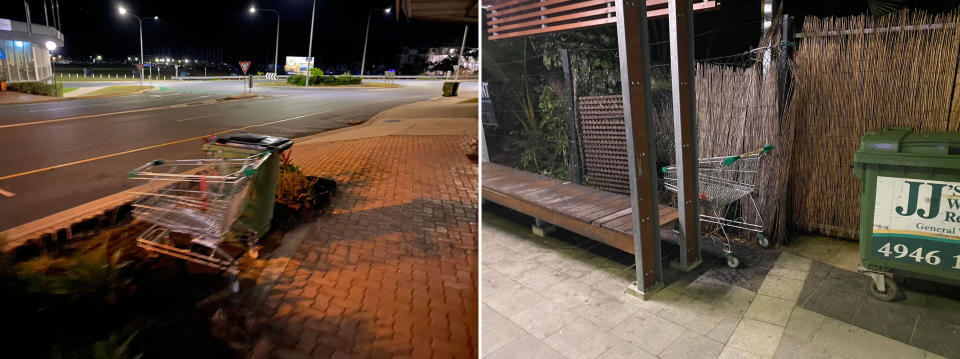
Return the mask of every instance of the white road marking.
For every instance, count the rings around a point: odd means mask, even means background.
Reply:
[[[59,107],[57,108],[44,109],[36,110],[32,110],[28,112],[38,112],[49,111],[65,109],[72,108],[70,107]]]
[[[174,96],[184,95],[186,93],[173,93],[175,94],[157,95],[149,95],[150,97],[157,98],[167,97]]]
[[[186,118],[179,120],[175,121],[178,122],[182,122],[191,120],[196,119],[211,117],[215,116],[219,116],[221,114],[213,114],[209,115],[197,116],[194,117]]]
[[[11,192],[0,189],[0,195],[2,195],[6,197],[11,197],[15,196],[15,194]]]

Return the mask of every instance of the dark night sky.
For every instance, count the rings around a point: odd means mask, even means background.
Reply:
[[[248,13],[250,5],[278,10],[281,16],[279,54],[281,64],[285,56],[306,56],[307,50],[312,0],[238,0],[234,1],[178,0],[153,1],[133,0],[59,0],[65,44],[62,54],[71,57],[102,55],[106,58],[124,58],[128,56],[138,56],[139,46],[136,21],[131,17],[118,15],[117,6],[122,4],[130,11],[143,17],[158,15],[161,21],[143,20],[145,54],[165,54],[175,58],[198,57],[201,51],[221,48],[224,62],[232,63],[241,60],[253,60],[255,65],[273,62],[277,15],[268,12]],[[347,64],[360,61],[363,49],[363,32],[369,10],[395,6],[393,0],[318,0],[312,52],[320,65]],[[372,15],[367,64],[394,64],[402,47],[427,47],[460,44],[465,24],[408,20],[402,13],[398,21],[394,10],[389,16],[377,11]],[[0,17],[21,21],[25,19],[23,3],[18,0],[0,1]],[[43,0],[28,0],[33,22],[44,24]],[[477,26],[472,24],[467,40],[467,47],[477,47]]]

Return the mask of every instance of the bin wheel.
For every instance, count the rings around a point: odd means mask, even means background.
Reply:
[[[885,276],[883,280],[886,288],[886,292],[881,292],[877,287],[876,283],[872,280],[870,282],[870,288],[871,294],[878,299],[882,301],[891,302],[899,299],[900,290],[895,280]]]
[[[757,236],[757,241],[759,245],[763,248],[768,248],[770,247],[770,243],[768,238],[764,235],[762,233],[758,233]]]
[[[733,268],[738,268],[740,264],[740,262],[738,258],[732,255],[728,255],[726,263],[728,267]]]

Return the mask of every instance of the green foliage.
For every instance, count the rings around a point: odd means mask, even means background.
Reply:
[[[123,253],[121,249],[111,254],[107,254],[107,241],[87,253],[80,253],[68,258],[51,258],[46,255],[25,262],[19,265],[19,274],[30,286],[30,291],[66,297],[71,300],[88,303],[115,304],[120,297],[133,291],[133,278],[126,273],[133,261],[122,260]]]
[[[324,76],[324,71],[318,68],[314,68],[310,69],[310,76],[313,77],[320,76]]]
[[[137,334],[137,331],[127,337],[127,339],[122,342],[119,341],[119,336],[115,332],[110,334],[107,339],[96,342],[92,344],[93,354],[93,359],[136,359],[142,357],[144,354],[133,355],[129,354],[129,347],[131,342]]]
[[[18,92],[37,95],[48,96],[60,96],[62,89],[62,84],[58,83],[54,85],[41,82],[20,82],[16,83],[8,83],[8,90]]]
[[[326,86],[355,85],[361,84],[361,78],[358,76],[353,76],[346,74],[342,75],[336,76],[331,75],[315,76],[310,76],[310,85],[313,86],[321,85]]]
[[[536,47],[542,51],[542,61],[545,69],[555,71],[562,71],[561,49],[568,49],[571,70],[577,75],[577,90],[578,96],[586,96],[607,95],[621,93],[620,82],[619,62],[615,27],[600,27],[579,31],[571,31],[551,33],[537,38]]]
[[[535,111],[529,97],[521,101],[522,115],[518,115],[517,119],[522,122],[522,130],[512,132],[512,137],[516,140],[515,144],[520,150],[519,164],[521,168],[539,173],[548,176],[562,179],[567,177],[567,152],[568,140],[566,118],[565,101],[557,92],[548,85],[544,85],[540,92]]]
[[[870,13],[874,18],[878,18],[888,14],[894,13],[900,11],[904,6],[903,0],[866,0]]]
[[[302,86],[304,86],[305,76],[301,75],[292,75],[287,78],[287,84]]]

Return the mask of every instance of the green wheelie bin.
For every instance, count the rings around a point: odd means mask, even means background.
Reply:
[[[890,301],[902,298],[897,284],[899,279],[910,277],[939,282],[951,285],[960,285],[960,132],[915,132],[910,127],[886,127],[880,132],[866,132],[854,158],[854,173],[862,182],[860,206],[859,248],[861,261],[860,271],[872,277],[871,291],[878,299]]]
[[[215,158],[243,158],[255,155],[270,156],[257,170],[251,180],[249,189],[245,196],[243,209],[238,219],[240,223],[253,232],[256,241],[270,229],[273,212],[280,167],[280,154],[293,146],[291,139],[250,133],[237,133],[218,137],[213,141],[203,145],[203,150]],[[249,253],[252,257],[257,257],[257,250],[254,246]]]

